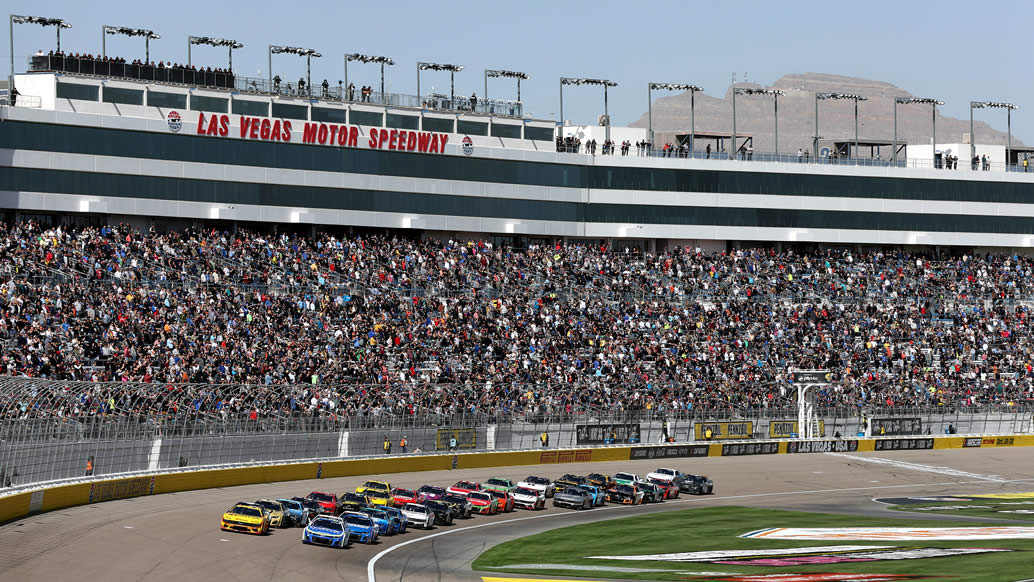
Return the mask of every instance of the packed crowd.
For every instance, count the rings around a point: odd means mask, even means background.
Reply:
[[[0,374],[67,381],[60,393],[14,391],[0,394],[0,417],[194,411],[224,415],[503,412],[599,407],[614,410],[772,407],[791,405],[797,397],[787,368],[830,368],[838,378],[817,396],[822,405],[982,405],[1034,398],[1034,348],[1027,332],[1034,286],[1034,259],[1006,254],[936,258],[897,252],[826,251],[813,254],[756,249],[714,254],[687,247],[655,254],[620,248],[558,244],[514,250],[479,241],[419,241],[363,237],[269,235],[212,231],[138,232],[126,226],[45,229],[27,222],[0,227]]]

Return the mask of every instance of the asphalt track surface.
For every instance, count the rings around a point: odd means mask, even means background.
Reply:
[[[650,512],[720,505],[734,505],[853,514],[902,516],[871,500],[876,497],[1034,491],[1034,448],[1003,448],[839,454],[810,454],[653,460],[462,470],[444,471],[276,483],[150,496],[65,509],[22,519],[0,527],[0,580],[223,581],[281,580],[286,581],[367,581],[372,569],[378,582],[475,581],[493,573],[471,571],[470,564],[484,549],[511,539],[559,527]],[[715,496],[687,496],[651,506],[599,508],[587,511],[556,510],[528,511],[458,520],[454,525],[383,538],[379,544],[338,550],[301,545],[301,529],[277,530],[268,538],[223,532],[218,527],[220,513],[237,501],[308,494],[312,489],[340,493],[353,489],[368,477],[386,480],[394,486],[416,487],[424,483],[447,485],[461,479],[481,481],[493,476],[521,479],[532,473],[556,478],[566,472],[576,473],[629,471],[645,474],[660,464],[710,476],[716,484]]]

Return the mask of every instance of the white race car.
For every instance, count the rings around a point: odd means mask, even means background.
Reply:
[[[553,496],[555,492],[555,485],[547,478],[535,476],[529,476],[528,478],[517,483],[518,488],[522,487],[539,491],[546,497],[548,498]]]
[[[419,527],[425,529],[432,529],[435,521],[435,515],[430,509],[423,505],[414,503],[409,503],[400,508],[402,512],[406,517],[409,524],[415,527]]]
[[[613,479],[616,484],[620,484],[633,485],[641,480],[641,477],[637,474],[621,472],[614,474]]]
[[[546,497],[542,491],[528,487],[518,486],[512,492],[514,500],[514,506],[532,510],[545,509]]]
[[[666,481],[673,481],[684,476],[684,474],[677,470],[669,468],[659,468],[654,471],[647,474],[646,479],[656,479]]]

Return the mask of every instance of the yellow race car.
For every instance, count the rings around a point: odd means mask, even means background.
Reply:
[[[265,499],[261,499],[254,503],[265,510],[269,517],[270,527],[282,528],[291,527],[291,520],[286,516],[286,512],[281,503],[273,500]]]
[[[390,494],[385,491],[371,489],[367,489],[363,493],[366,497],[370,505],[382,507],[395,507],[394,501]]]
[[[385,493],[390,493],[391,487],[387,482],[373,481],[366,481],[363,485],[357,488],[355,492],[360,494],[367,493],[367,494],[372,491],[381,491]]]
[[[267,512],[260,506],[250,503],[241,502],[236,504],[222,515],[221,524],[221,530],[263,535],[267,535],[271,526]]]

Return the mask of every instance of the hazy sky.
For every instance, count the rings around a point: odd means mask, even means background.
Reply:
[[[242,76],[267,76],[267,44],[313,47],[324,54],[313,62],[312,82],[341,80],[344,52],[392,56],[397,64],[387,70],[388,91],[415,94],[417,60],[466,65],[456,77],[457,94],[482,93],[484,68],[520,70],[532,75],[521,87],[527,111],[542,119],[559,115],[558,80],[560,76],[609,78],[620,85],[609,92],[610,111],[614,125],[626,125],[646,111],[646,82],[687,82],[703,86],[710,95],[723,96],[733,75],[766,84],[787,73],[818,72],[855,76],[890,82],[917,95],[945,100],[942,114],[966,119],[970,100],[1012,101],[1024,107],[1013,115],[1013,134],[1034,143],[1034,110],[1029,41],[1033,7],[942,0],[935,2],[869,0],[864,2],[756,1],[716,2],[523,0],[514,2],[410,1],[368,2],[221,2],[182,0],[176,2],[36,0],[8,0],[10,13],[63,18],[74,26],[61,34],[65,52],[100,52],[102,24],[149,28],[163,36],[151,43],[152,60],[186,61],[187,35],[233,38],[247,45],[234,53],[234,69]],[[565,87],[565,116],[575,122],[592,122],[603,109],[600,87]],[[15,69],[24,71],[28,55],[53,48],[55,29],[29,25],[15,25]],[[139,38],[108,36],[108,54],[143,59],[145,42]],[[289,55],[274,56],[274,71],[287,80],[304,75],[304,59]],[[194,46],[193,63],[226,66],[226,50]],[[357,86],[378,83],[378,67],[353,63],[348,73]],[[423,72],[422,89],[448,90],[448,73]],[[489,96],[514,97],[516,88],[509,79],[490,79]],[[1005,130],[1005,112],[989,109],[976,114],[998,129]],[[2,65],[6,77],[10,55],[4,42]]]

